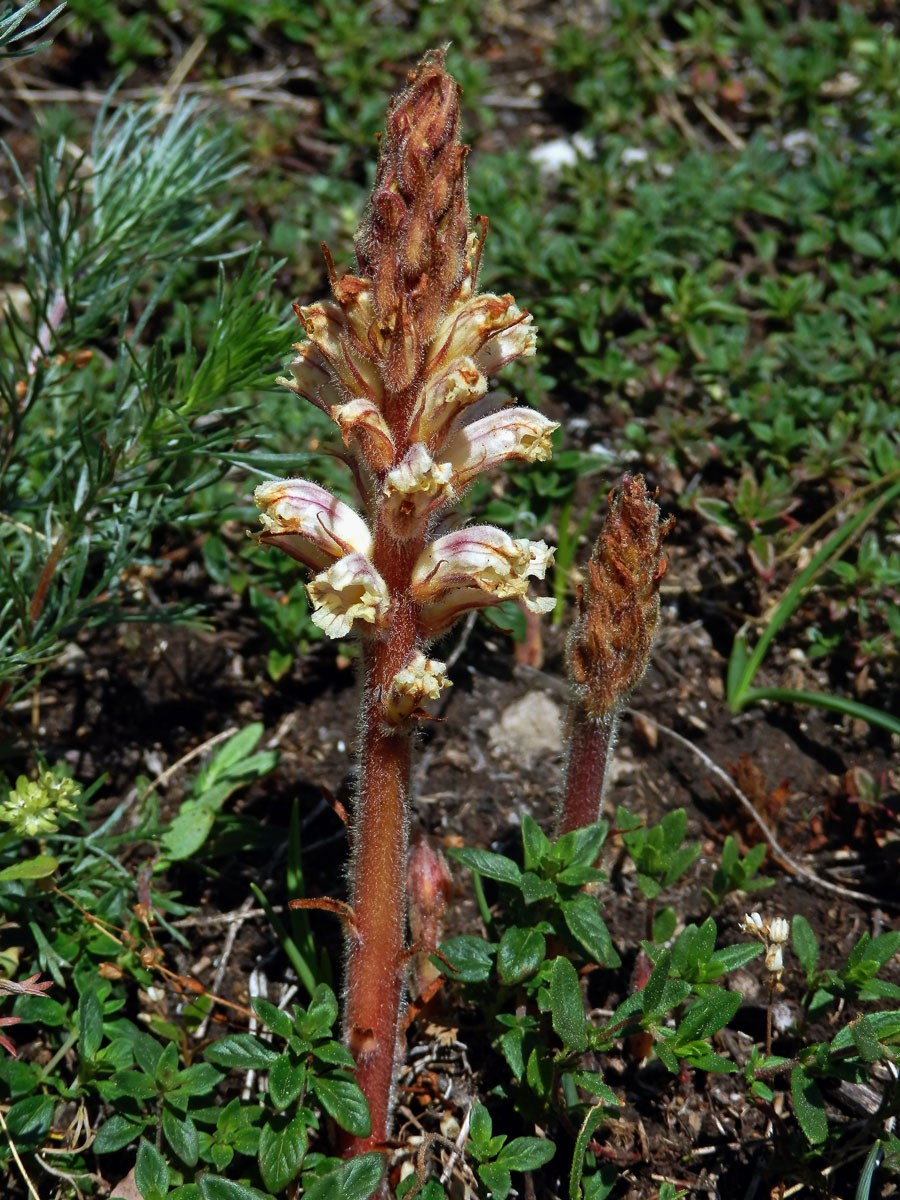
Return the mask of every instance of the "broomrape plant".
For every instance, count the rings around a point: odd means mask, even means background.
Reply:
[[[544,542],[515,537],[491,525],[451,526],[450,510],[472,479],[509,460],[536,462],[549,458],[555,423],[530,408],[513,406],[483,413],[489,378],[514,359],[534,355],[536,334],[531,317],[511,296],[479,292],[477,282],[488,221],[480,217],[471,228],[466,198],[465,147],[459,140],[459,87],[445,71],[440,51],[425,57],[389,110],[373,191],[356,238],[358,274],[339,275],[325,247],[333,299],[296,310],[306,334],[283,384],[328,415],[340,431],[359,491],[361,513],[309,480],[288,479],[264,483],[254,492],[263,525],[260,542],[277,547],[316,572],[307,587],[314,623],[333,639],[356,633],[362,645],[360,772],[352,827],[351,904],[345,915],[347,950],[344,1030],[373,1119],[369,1135],[349,1137],[344,1150],[351,1155],[384,1144],[389,1136],[402,995],[409,951],[405,942],[411,736],[426,712],[422,706],[450,685],[443,662],[428,656],[429,645],[465,613],[514,599],[535,615],[552,611],[556,600],[531,595],[530,580],[543,580],[554,553]],[[625,497],[612,502],[609,531],[596,553],[572,645],[579,752],[573,755],[561,824],[569,830],[597,819],[605,757],[619,699],[642,675],[656,622],[662,538],[668,529],[639,479],[626,481]],[[599,671],[604,673],[606,694],[599,706],[590,698]]]
[[[489,525],[444,529],[448,511],[475,476],[512,458],[536,462],[549,457],[555,423],[528,408],[511,406],[466,422],[486,396],[489,378],[514,359],[535,354],[535,332],[531,318],[510,296],[478,292],[477,276],[488,223],[471,230],[466,197],[465,148],[459,140],[459,90],[435,52],[425,58],[389,111],[372,197],[356,238],[358,274],[338,274],[326,249],[333,299],[296,310],[307,336],[283,384],[330,416],[341,433],[360,494],[363,516],[316,484],[296,478],[266,483],[255,490],[264,528],[260,541],[278,547],[316,572],[308,587],[314,622],[332,639],[358,634],[362,647],[360,779],[353,820],[352,905],[347,921],[347,980],[344,1029],[372,1115],[371,1135],[351,1141],[351,1153],[387,1140],[405,967],[406,877],[412,732],[425,713],[422,705],[450,685],[443,663],[427,655],[429,644],[462,614],[515,598],[535,613],[548,612],[555,601],[529,595],[529,581],[543,579],[553,552],[544,542],[517,538]]]

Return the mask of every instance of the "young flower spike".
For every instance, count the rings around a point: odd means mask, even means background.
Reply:
[[[389,109],[371,200],[357,232],[357,273],[340,275],[326,250],[332,299],[295,309],[306,334],[282,384],[332,418],[364,495],[365,518],[314,482],[290,479],[263,484],[255,491],[263,526],[259,541],[283,550],[317,573],[307,586],[315,623],[330,637],[360,636],[362,647],[358,792],[353,811],[351,882],[354,933],[347,946],[344,1030],[372,1116],[372,1134],[346,1140],[348,1155],[382,1145],[389,1140],[400,1012],[406,969],[406,875],[412,730],[427,714],[424,707],[448,686],[443,664],[426,656],[427,641],[448,629],[459,614],[515,598],[535,613],[551,610],[554,600],[529,594],[530,581],[543,579],[553,553],[543,542],[518,539],[490,526],[475,526],[434,537],[434,523],[478,475],[509,460],[536,462],[549,457],[555,423],[523,406],[483,413],[489,378],[512,359],[533,355],[536,337],[531,318],[510,296],[478,292],[477,277],[488,222],[471,231],[466,196],[466,148],[459,140],[459,88],[444,68],[441,51],[426,55]],[[477,403],[479,419],[464,423]]]
[[[570,710],[570,752],[565,793],[559,819],[560,834],[598,820],[610,750],[615,734],[619,709],[644,674],[659,615],[659,588],[667,566],[661,544],[674,523],[673,518],[660,519],[660,510],[647,490],[642,477],[624,476],[621,493],[610,493],[608,515],[588,565],[588,581],[578,594],[578,615],[568,640],[568,662],[573,694]]]

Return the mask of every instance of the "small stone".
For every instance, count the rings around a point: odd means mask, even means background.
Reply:
[[[506,756],[529,762],[540,756],[560,754],[563,747],[560,710],[554,701],[543,692],[531,692],[507,707],[490,733],[489,740],[493,753],[498,756]]]

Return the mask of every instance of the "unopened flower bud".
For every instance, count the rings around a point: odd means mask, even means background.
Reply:
[[[578,598],[579,615],[569,636],[568,653],[570,672],[580,704],[595,719],[607,714],[630,693],[644,674],[659,614],[659,587],[667,566],[662,550],[662,541],[672,526],[673,519],[660,520],[660,510],[648,494],[642,478],[625,475],[621,492],[610,495],[608,516],[588,566],[589,578]]]
[[[330,410],[330,415],[341,431],[345,445],[350,446],[351,437],[356,437],[363,460],[376,472],[384,469],[393,461],[395,447],[392,436],[377,406],[366,396],[334,405]]]
[[[366,556],[372,551],[372,535],[366,522],[349,506],[315,483],[300,479],[289,479],[264,483],[255,488],[254,499],[261,511],[260,518],[265,530],[259,537],[260,542],[276,546],[297,560],[315,569],[320,569],[351,552]]]
[[[782,944],[787,942],[789,934],[789,925],[786,919],[782,917],[778,917],[773,919],[770,923],[769,928],[769,938],[773,943]]]
[[[275,381],[280,385],[290,389],[326,414],[330,413],[334,405],[339,404],[343,400],[343,395],[334,376],[323,357],[311,341],[293,345],[299,354],[290,362],[291,378],[279,377]]]
[[[429,962],[429,953],[436,949],[443,938],[444,916],[452,896],[452,880],[445,856],[432,840],[422,833],[413,838],[407,865],[408,915],[412,943],[422,948],[413,961],[418,993],[422,994],[439,975],[439,971]]]
[[[389,606],[389,596],[387,585],[366,557],[358,553],[351,553],[340,559],[329,569],[316,576],[306,587],[313,607],[312,621],[331,638],[340,638],[349,634],[355,620],[374,625],[386,616]]]

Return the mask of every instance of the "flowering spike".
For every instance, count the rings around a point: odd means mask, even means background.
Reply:
[[[642,477],[625,475],[621,494],[610,494],[608,516],[589,563],[589,579],[578,595],[579,614],[568,639],[568,663],[574,691],[570,711],[570,751],[565,790],[558,822],[560,833],[566,833],[598,820],[607,772],[621,705],[645,672],[659,611],[659,587],[667,566],[662,550],[662,541],[673,525],[673,517],[661,521],[659,508],[648,494]]]
[[[568,646],[569,667],[581,704],[595,717],[603,716],[632,691],[645,672],[659,611],[659,589],[667,564],[662,552],[662,541],[674,523],[674,518],[660,519],[660,510],[647,491],[642,477],[624,476],[621,493],[610,493],[608,517],[588,566],[590,577],[579,597],[579,616],[573,627]]]
[[[409,85],[392,104],[381,145],[373,194],[357,235],[357,255],[361,271],[374,280],[374,308],[389,343],[385,363],[387,384],[398,391],[409,384],[419,367],[421,349],[427,345],[453,291],[464,274],[468,225],[464,163],[467,150],[459,141],[459,87],[443,68],[443,52],[437,51],[427,56],[409,76]]]

